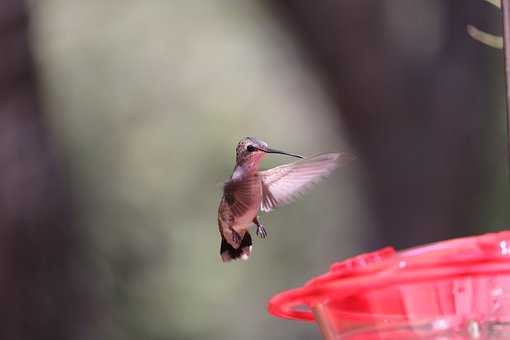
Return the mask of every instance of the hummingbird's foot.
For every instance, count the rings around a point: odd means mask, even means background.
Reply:
[[[268,233],[266,229],[263,225],[258,225],[256,231],[257,236],[258,236],[263,239],[265,239],[267,237]]]
[[[232,229],[231,231],[232,233],[232,239],[234,243],[238,246],[241,244],[242,238],[241,240],[241,235],[239,233]]]

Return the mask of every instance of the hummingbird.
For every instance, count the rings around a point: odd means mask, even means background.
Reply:
[[[246,137],[240,140],[236,148],[236,164],[230,179],[224,183],[223,192],[218,211],[218,223],[221,239],[220,254],[223,262],[240,259],[246,260],[250,257],[252,248],[252,239],[248,229],[252,226],[256,226],[256,235],[265,240],[268,234],[267,230],[261,223],[258,217],[259,211],[269,212],[276,208],[290,203],[319,180],[330,174],[341,162],[352,160],[352,156],[347,153],[324,153],[306,159],[298,155],[270,148],[267,143],[252,137]],[[258,170],[261,161],[266,154],[282,154],[301,159],[295,162],[281,165],[264,171]]]

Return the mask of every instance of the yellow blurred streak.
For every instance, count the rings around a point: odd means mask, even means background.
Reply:
[[[485,45],[495,48],[500,49],[504,48],[503,47],[503,41],[502,37],[498,36],[482,31],[471,25],[467,25],[467,31],[470,36],[474,39]]]

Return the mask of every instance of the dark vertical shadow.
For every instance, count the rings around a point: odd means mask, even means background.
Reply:
[[[85,301],[89,299],[86,293],[89,289],[81,275],[84,271],[80,245],[80,236],[72,220],[70,193],[64,182],[61,171],[58,167],[44,122],[43,114],[39,104],[35,73],[29,43],[27,10],[21,0],[1,0],[0,6],[0,202],[0,339],[72,339],[87,328]]]

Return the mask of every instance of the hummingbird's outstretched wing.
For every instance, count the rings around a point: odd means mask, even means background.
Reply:
[[[273,209],[289,203],[298,197],[302,193],[326,176],[330,174],[337,166],[353,159],[352,155],[345,153],[325,153],[300,161],[283,165],[264,171],[259,172],[262,182],[262,196],[261,210],[267,212]]]

